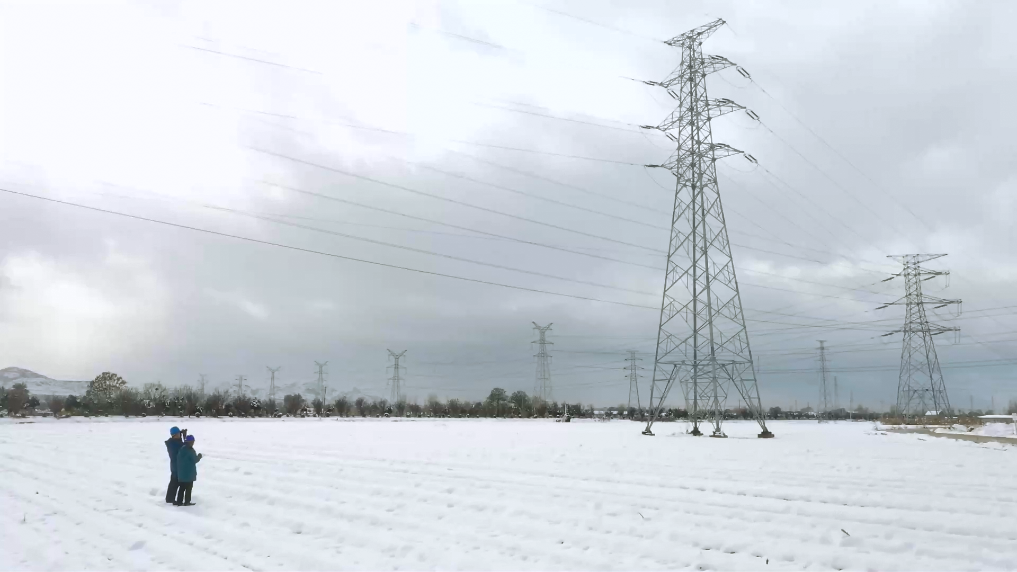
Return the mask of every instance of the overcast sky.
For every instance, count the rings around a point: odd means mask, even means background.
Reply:
[[[612,2],[585,0],[382,2],[0,2],[0,188],[254,240],[259,243],[0,192],[0,366],[20,366],[57,379],[86,379],[113,370],[132,383],[192,384],[202,372],[223,388],[243,373],[254,387],[267,387],[266,366],[281,366],[280,382],[299,388],[314,378],[314,361],[328,360],[329,393],[359,390],[387,398],[387,349],[405,351],[407,395],[480,399],[496,386],[533,391],[535,366],[533,323],[552,324],[554,397],[608,406],[627,402],[626,349],[641,351],[643,400],[652,370],[674,183],[670,173],[639,166],[664,161],[675,147],[667,138],[636,126],[659,123],[675,105],[665,91],[630,79],[664,80],[681,58],[661,41],[720,17],[729,22],[704,44],[704,53],[724,55],[749,71],[755,84],[731,68],[708,78],[709,96],[730,98],[756,111],[762,124],[739,112],[714,121],[714,138],[754,155],[759,167],[736,155],[719,163],[721,190],[765,407],[815,404],[818,394],[816,340],[825,339],[842,404],[888,405],[895,400],[901,336],[880,337],[903,321],[903,308],[874,309],[903,295],[903,281],[880,282],[898,269],[886,255],[917,252],[949,253],[929,267],[952,270],[952,279],[924,282],[927,294],[964,300],[962,315],[939,309],[936,321],[962,327],[959,344],[948,334],[935,338],[952,403],[985,408],[1015,396],[1017,268],[1012,221],[1017,208],[1013,137],[1017,5],[1007,2]]]

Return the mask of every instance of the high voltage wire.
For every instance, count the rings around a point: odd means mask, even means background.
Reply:
[[[501,211],[421,191],[400,185],[383,181],[341,169],[316,163],[298,158],[255,147],[248,147],[249,149],[293,162],[367,181],[419,195],[481,211],[563,231],[636,248],[657,252],[657,249],[572,229],[511,214]]]
[[[576,205],[510,188],[505,186],[480,180],[464,175],[447,171],[422,163],[407,161],[408,163],[452,177],[457,178],[519,195],[586,212],[626,222],[661,230],[667,230],[667,227],[633,219],[610,213],[603,212],[598,210]]]
[[[299,67],[246,56],[235,54],[184,44],[178,46],[200,51],[243,60],[285,68],[317,75],[322,75],[322,72]]]
[[[784,253],[773,251],[736,243],[732,243],[733,245],[741,247],[777,255],[811,261],[823,264],[826,264],[826,262],[816,260]],[[368,127],[364,126],[356,126],[348,124],[336,124],[341,126],[361,129],[365,129],[387,133],[412,137],[412,135],[408,133],[389,130],[385,129]],[[637,245],[633,245],[629,243],[622,242],[620,243],[629,246],[634,246],[638,248],[645,248],[646,250],[650,250],[654,252],[661,252],[661,251],[654,249],[644,247]],[[338,171],[344,174],[348,174],[355,177],[366,178],[362,176],[353,174],[343,171]],[[334,170],[336,169],[333,169],[312,163],[308,163],[322,168]],[[295,119],[301,119],[293,116],[281,116],[286,118]],[[788,222],[797,227],[798,225],[792,221],[788,219]],[[839,255],[835,254],[835,256],[839,256],[850,260],[850,258],[843,255]],[[395,186],[389,183],[380,182],[380,184],[386,184],[384,185]],[[480,181],[473,181],[483,184],[490,184]],[[300,162],[305,162],[298,159],[291,159]],[[267,113],[265,112],[256,112],[252,111],[252,113]],[[548,223],[543,223],[537,222],[537,224],[542,224],[546,225]],[[407,189],[404,187],[397,187],[405,190]],[[647,226],[655,226],[645,223],[640,224],[647,224]],[[377,182],[379,181],[372,179],[367,179]],[[415,164],[417,163],[407,162],[409,164]],[[522,219],[525,220],[529,220],[530,222],[534,222],[529,219]],[[763,202],[764,206],[770,207]],[[799,227],[803,232],[808,233]],[[814,239],[819,240],[818,238],[814,237]],[[443,199],[441,200],[451,200],[449,199]],[[303,132],[298,130],[298,132],[305,133]],[[413,192],[420,192],[418,191],[410,191]],[[612,239],[605,239],[608,240],[614,240]],[[260,151],[260,149],[254,149]],[[561,228],[560,226],[555,228]],[[271,115],[276,115],[274,114],[268,114]],[[428,167],[433,169],[433,167]]]
[[[361,129],[365,129],[387,133],[392,134],[407,136],[412,136],[411,134],[403,132],[399,132],[385,129],[368,127],[366,126],[358,126],[350,124],[346,124],[342,123],[325,121],[326,123],[330,123],[341,126],[354,128]],[[798,256],[758,248],[745,245],[741,245],[736,243],[731,243],[742,248],[747,248],[759,251],[782,256],[807,260],[813,261],[825,264],[825,262]],[[291,119],[295,119],[299,120],[303,118],[278,114],[274,114],[266,112],[262,112],[246,110],[242,111],[253,113],[257,113],[271,115],[275,115],[286,118]],[[817,237],[813,236],[795,223],[793,220],[788,219],[784,217],[789,223],[798,228],[816,240],[822,242]],[[465,178],[472,181],[476,182],[480,184],[490,185],[492,184],[481,181],[478,181],[474,179],[470,179],[466,177],[460,176],[460,178]],[[765,201],[759,201],[767,208],[772,209]],[[563,203],[549,199],[541,199],[544,200],[550,200],[558,203],[568,205],[568,203]],[[439,171],[441,170],[428,166],[427,168]],[[645,224],[648,226],[654,226],[656,229],[655,225],[651,225],[647,223],[639,223],[641,224]],[[833,254],[836,256],[847,258],[849,258],[842,255]],[[544,153],[539,151],[530,151],[538,153]],[[415,164],[417,163],[407,162],[410,164]],[[582,210],[592,210],[588,209],[582,208]],[[750,196],[756,197],[750,193]],[[514,192],[519,192],[517,191],[511,190]],[[576,205],[569,205],[574,207]],[[467,154],[463,155],[471,156]],[[452,176],[458,176],[457,174]],[[501,166],[503,168],[507,167]],[[730,179],[730,176],[727,177]],[[785,186],[787,186],[785,182]]]
[[[452,260],[485,266],[503,270],[528,274],[558,280],[598,287],[648,295],[655,295],[655,293],[593,282],[580,280],[512,267],[465,258],[388,242],[319,228],[301,224],[283,221],[269,217],[221,207],[215,207],[218,209],[228,211],[236,214],[287,226],[364,242],[440,257]]]
[[[269,181],[261,181],[268,185],[319,198],[398,216],[430,223],[524,244],[546,248],[583,256],[630,265],[658,269],[658,267],[599,255],[582,252],[572,249],[509,236],[449,223],[437,220],[404,213],[390,209],[382,208],[302,189]]]
[[[303,226],[276,220],[272,217],[288,217],[292,215],[283,215],[263,213],[255,213],[219,206],[200,203],[196,205],[210,209],[233,213],[244,216],[249,216],[270,222],[298,227],[317,232],[332,234],[348,238],[381,244],[398,248],[404,248],[416,251],[425,252],[410,247],[377,241],[372,239],[310,227]],[[269,185],[326,199],[354,205],[437,224],[443,224],[472,232],[484,232],[484,234],[493,234],[473,229],[451,225],[436,220],[402,214],[388,209],[383,209],[334,197],[275,183],[264,182]],[[508,239],[534,245],[557,249],[576,254],[594,257],[639,266],[643,266],[657,271],[658,267],[630,262],[563,249],[539,243],[506,237]],[[761,274],[778,276],[783,279],[851,290],[863,290],[791,277],[784,277],[776,274],[759,271],[752,271]],[[168,197],[155,193],[150,193],[167,200],[191,203],[193,202],[173,197]],[[744,283],[750,286],[783,290],[794,292],[798,291],[748,283]],[[453,257],[453,259],[487,265],[491,264]],[[446,257],[450,256],[432,252],[425,253]],[[520,269],[511,269],[511,270],[529,273],[533,272]],[[653,294],[648,292],[629,290],[631,291],[646,294]],[[535,273],[542,276],[553,277],[540,273]],[[595,285],[597,284],[579,281],[586,284]],[[557,279],[570,280],[566,278],[556,277]],[[508,269],[507,267],[495,266],[499,268]],[[310,217],[292,217],[305,219]],[[611,286],[600,285],[604,287],[615,288]]]
[[[490,108],[543,118],[580,124],[608,129],[612,129],[635,134],[643,134],[635,124],[626,124],[631,125],[636,128],[618,127],[574,119],[561,117],[529,111],[522,110],[490,104],[477,102],[471,102],[472,105]]]
[[[383,267],[429,275],[469,282],[517,290],[582,300],[599,302],[630,307],[656,310],[656,307],[601,299],[524,287],[406,267],[331,253],[230,234],[131,214],[94,207],[72,202],[0,188],[1,192],[102,213],[213,235],[297,251]]]
[[[835,148],[827,141],[801,120],[797,115],[793,113],[771,94],[766,90],[753,78],[749,76],[749,81],[763,93],[773,101],[791,117],[842,160],[860,174],[874,186],[879,189],[886,195],[891,197],[897,204],[903,208],[913,217],[925,226],[928,230],[933,231],[932,227],[928,224],[905,204],[897,200],[895,196],[877,183],[863,171]]]
[[[490,165],[503,170],[568,188],[587,194],[636,208],[660,214],[659,209],[612,196],[594,192],[584,188],[513,167],[511,167],[466,153],[449,149],[450,152],[468,157],[477,162]]]

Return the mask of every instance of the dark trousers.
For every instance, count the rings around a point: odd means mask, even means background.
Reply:
[[[191,495],[193,484],[193,482],[179,482],[179,488],[176,495],[175,504],[189,504],[191,501]]]
[[[170,479],[166,495],[166,502],[170,503],[174,502],[176,496],[179,488],[180,484],[175,474],[173,474]]]

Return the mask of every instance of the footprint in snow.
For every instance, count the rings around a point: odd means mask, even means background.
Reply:
[[[142,541],[138,541],[131,545],[131,546],[129,550],[133,551],[138,550],[144,547],[146,542]]]

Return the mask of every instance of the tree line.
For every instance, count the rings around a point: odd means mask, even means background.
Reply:
[[[15,416],[34,411],[44,405],[56,416],[137,416],[162,415],[232,417],[332,416],[343,417],[559,417],[563,416],[588,417],[593,415],[593,406],[535,399],[521,390],[510,394],[501,388],[494,388],[485,400],[476,401],[454,398],[443,401],[431,394],[423,404],[414,401],[339,397],[326,403],[319,398],[306,399],[300,393],[285,395],[281,401],[272,399],[264,400],[228,390],[219,389],[206,393],[187,385],[169,389],[158,383],[146,384],[140,388],[130,387],[123,378],[113,372],[104,372],[90,382],[84,395],[48,396],[43,405],[37,396],[32,396],[24,384],[16,384],[10,389],[0,387],[0,412]]]

